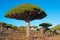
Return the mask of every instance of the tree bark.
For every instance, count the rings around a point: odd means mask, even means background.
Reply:
[[[1,29],[0,27],[0,32],[2,32],[2,25],[0,25]]]
[[[30,35],[30,25],[29,21],[26,21],[26,36],[29,37]]]

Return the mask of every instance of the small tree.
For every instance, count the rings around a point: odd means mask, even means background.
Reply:
[[[42,26],[44,28],[49,28],[47,27],[52,26],[52,24],[47,22],[46,23],[42,23],[38,26]]]
[[[12,28],[15,32],[17,30],[17,26],[12,26]]]
[[[5,24],[4,27],[8,29],[8,28],[12,28],[12,24]]]
[[[53,25],[50,23],[42,23],[38,26],[42,26],[43,28],[43,30],[42,34],[45,33],[43,34],[47,33],[47,30],[50,30],[48,27]]]
[[[5,24],[6,23],[0,22],[0,30],[2,33],[2,28]]]
[[[0,22],[0,25],[4,26],[5,24],[6,26],[6,23]]]

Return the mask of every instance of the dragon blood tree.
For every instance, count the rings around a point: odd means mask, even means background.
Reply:
[[[46,29],[51,26],[52,26],[52,24],[47,22],[46,23],[42,23],[38,25],[41,26]]]
[[[47,16],[44,11],[40,9],[41,8],[37,6],[32,4],[23,4],[21,5],[20,5],[12,9],[5,14],[5,17],[11,18],[19,20],[24,20],[26,23],[26,35],[27,37],[30,36],[30,21],[37,19],[41,19]]]
[[[44,29],[41,34],[45,33],[44,34],[46,33],[47,35],[47,31],[50,30],[51,31],[48,27],[52,26],[52,24],[47,22],[46,23],[42,23],[38,25],[41,26],[44,28]]]

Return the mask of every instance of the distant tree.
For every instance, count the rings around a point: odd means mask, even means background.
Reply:
[[[2,32],[2,28],[4,23],[2,22],[0,22],[0,32]]]
[[[12,24],[9,24],[1,22],[0,23],[2,26],[3,27],[8,28],[6,29],[11,28],[12,28]]]
[[[8,28],[12,28],[12,24],[5,24],[4,27],[8,29]]]
[[[15,32],[17,30],[17,26],[12,26],[12,28]]]
[[[5,25],[8,23],[0,22],[0,25],[4,26]]]
[[[52,24],[47,22],[46,23],[42,23],[38,26],[42,26],[44,28],[49,28],[47,27],[52,26]]]
[[[44,30],[43,31],[44,34],[47,33],[48,29],[49,30],[51,29],[47,28],[53,25],[50,23],[42,23],[38,26],[42,26]]]

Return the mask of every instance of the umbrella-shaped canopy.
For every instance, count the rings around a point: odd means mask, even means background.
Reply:
[[[46,15],[44,11],[40,9],[41,8],[37,6],[32,4],[23,4],[21,5],[16,7],[10,10],[6,13],[5,17],[12,18],[20,20],[28,21],[27,20],[31,21],[37,19],[41,19],[45,17],[46,17]]]
[[[38,26],[41,26],[46,28],[53,25],[47,22],[45,23],[43,23]]]

